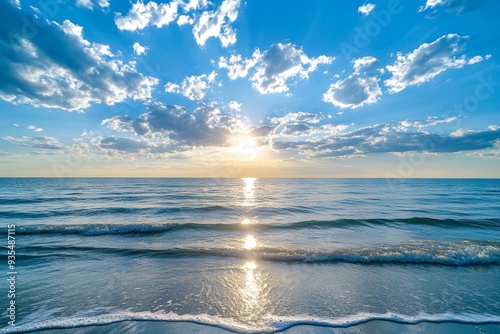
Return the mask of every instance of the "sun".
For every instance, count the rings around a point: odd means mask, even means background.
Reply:
[[[237,152],[243,159],[252,160],[256,157],[259,151],[259,148],[254,137],[242,137],[237,141],[237,145],[235,147],[237,151]]]

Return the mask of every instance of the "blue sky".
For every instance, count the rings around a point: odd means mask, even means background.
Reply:
[[[162,176],[257,177],[500,177],[500,93],[499,32],[500,2],[492,0],[350,1],[239,1],[175,0],[165,1],[67,0],[8,0],[0,3],[0,176]]]

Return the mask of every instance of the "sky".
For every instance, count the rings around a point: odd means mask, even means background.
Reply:
[[[5,0],[0,3],[0,176],[36,176],[59,177],[91,176],[172,177],[374,177],[387,178],[430,177],[500,177],[500,19],[500,1],[490,0],[337,1],[187,0]]]

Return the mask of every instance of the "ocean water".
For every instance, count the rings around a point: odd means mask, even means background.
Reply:
[[[7,251],[7,225],[15,225],[16,249],[16,326],[8,325],[7,257],[3,256],[0,290],[1,312],[0,333],[16,333],[40,330],[70,329],[87,326],[131,322],[122,332],[139,333],[142,321],[175,322],[189,331],[189,322],[207,326],[205,332],[218,328],[241,333],[275,332],[302,325],[313,325],[317,328],[348,328],[372,321],[386,321],[409,325],[425,322],[483,324],[500,331],[500,180],[449,179],[100,179],[2,178],[0,182],[0,214],[3,253]]]

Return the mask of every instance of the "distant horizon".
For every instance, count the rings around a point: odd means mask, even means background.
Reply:
[[[465,180],[469,179],[474,180],[493,180],[500,179],[500,177],[409,177],[405,178],[403,177],[399,178],[379,177],[223,177],[217,178],[219,177],[190,176],[192,177],[186,176],[66,176],[62,177],[52,176],[0,176],[0,178],[7,179],[11,178],[14,179],[19,179],[23,178],[27,179],[34,178],[61,179],[215,179],[288,179],[365,179],[388,180],[421,180],[430,179],[428,180],[438,179]]]

